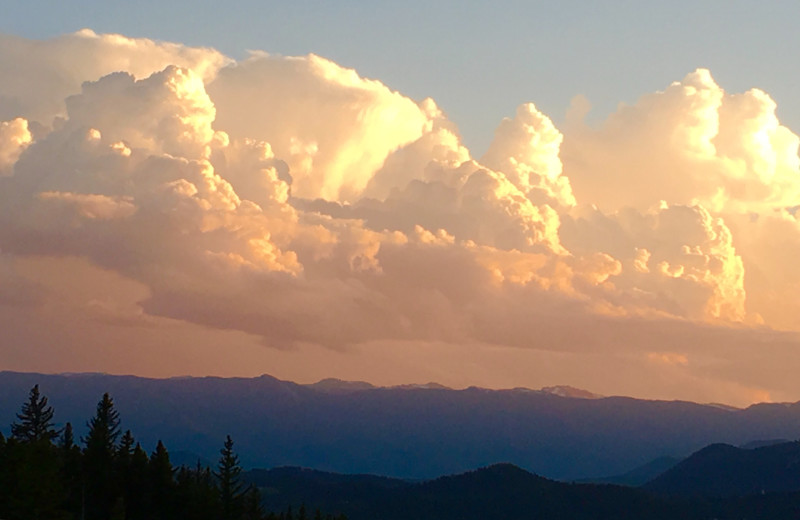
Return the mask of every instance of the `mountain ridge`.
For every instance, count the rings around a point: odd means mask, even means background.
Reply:
[[[644,489],[664,495],[673,496],[715,498],[729,498],[768,493],[778,493],[795,492],[800,490],[800,441],[792,441],[784,443],[772,444],[750,449],[737,447],[722,443],[711,444],[696,452],[644,485]]]
[[[736,411],[681,401],[652,401],[621,397],[578,399],[531,391],[469,389],[369,388],[351,392],[325,392],[265,375],[255,378],[225,378],[213,377],[162,379],[96,374],[77,376],[0,372],[0,430],[6,431],[32,385],[39,384],[55,409],[57,423],[72,422],[77,437],[85,433],[85,423],[104,391],[115,399],[125,429],[131,428],[146,448],[161,440],[167,445],[214,460],[227,433],[233,437],[245,467],[303,466],[344,473],[369,473],[416,479],[456,473],[506,460],[548,478],[571,480],[598,475],[618,475],[665,454],[685,455],[717,440],[737,445],[763,438],[793,438],[800,429],[800,405],[761,405]]]

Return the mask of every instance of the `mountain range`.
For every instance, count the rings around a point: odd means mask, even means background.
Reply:
[[[305,386],[267,376],[252,378],[195,377],[160,379],[94,374],[50,375],[0,371],[0,428],[5,434],[32,386],[37,383],[55,408],[57,423],[72,422],[79,437],[103,393],[110,393],[121,416],[123,429],[131,429],[148,451],[161,439],[169,449],[184,451],[214,461],[226,435],[231,434],[244,467],[300,466],[347,474],[367,473],[411,479],[428,479],[508,462],[547,478],[566,480],[622,474],[660,457],[684,457],[714,442],[740,445],[761,439],[795,439],[800,431],[800,404],[759,404],[741,410],[686,402],[640,400],[626,397],[564,396],[565,391],[491,390],[472,388],[457,391],[434,384],[390,388],[330,380]]]

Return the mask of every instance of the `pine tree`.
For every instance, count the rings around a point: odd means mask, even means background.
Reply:
[[[53,428],[53,420],[54,412],[52,407],[48,405],[48,401],[46,397],[40,395],[38,383],[30,391],[28,401],[23,404],[21,412],[15,415],[20,422],[11,424],[12,437],[21,442],[25,442],[30,443],[43,441],[50,442],[58,436],[58,432]]]
[[[241,497],[242,495],[242,485],[239,479],[241,471],[239,463],[238,457],[233,450],[233,442],[230,436],[227,434],[223,449],[219,450],[221,455],[218,464],[218,470],[215,474],[219,482],[220,497],[222,505],[224,520],[233,520],[239,517]]]
[[[214,477],[208,467],[204,467],[198,459],[196,467],[192,468],[181,467],[178,472],[176,480],[176,493],[177,499],[176,510],[180,511],[182,520],[217,520],[222,516],[218,492],[214,481]]]
[[[116,450],[116,443],[120,433],[119,420],[119,414],[114,407],[113,401],[107,392],[98,404],[95,415],[88,423],[89,431],[85,440],[84,460],[86,489],[85,496],[85,517],[89,520],[109,520],[117,508],[118,499],[121,495],[115,466]]]
[[[119,414],[114,407],[113,399],[106,392],[96,407],[96,415],[88,422],[89,432],[85,441],[87,451],[96,450],[112,457],[115,450],[115,446],[120,433],[120,426]]]
[[[261,503],[261,496],[258,488],[254,486],[250,486],[244,495],[243,503],[244,503],[242,520],[262,520],[264,517],[264,512]]]
[[[60,449],[63,451],[68,451],[72,449],[74,445],[74,435],[72,426],[70,422],[67,422],[64,427],[58,444]]]
[[[116,454],[114,462],[120,490],[125,517],[130,519],[130,503],[134,494],[141,493],[138,485],[131,484],[132,476],[132,472],[133,458],[137,444],[130,430],[126,430],[122,437],[116,450]]]
[[[122,437],[117,451],[117,455],[119,459],[123,461],[127,461],[132,455],[134,451],[135,447],[135,440],[130,430],[126,430]]]
[[[167,519],[172,517],[172,503],[174,483],[173,476],[173,470],[168,453],[163,443],[159,440],[155,450],[150,457],[149,466],[150,479],[152,494],[152,502],[153,518],[160,519]]]
[[[150,518],[151,502],[150,498],[151,494],[149,459],[147,453],[137,442],[131,455],[127,472],[122,477],[121,487],[125,504],[126,520],[142,520]]]
[[[67,422],[64,427],[58,443],[58,449],[61,460],[61,472],[62,478],[66,492],[65,509],[70,512],[73,517],[77,518],[80,513],[81,507],[82,484],[81,469],[81,455],[80,448],[75,444],[73,430],[71,423]]]
[[[17,415],[18,422],[12,423],[12,437],[6,445],[3,467],[7,480],[3,485],[6,494],[4,515],[10,518],[43,519],[61,518],[65,515],[62,507],[65,495],[61,479],[59,454],[52,441],[58,434],[53,427],[53,409],[47,403],[47,399],[40,395],[38,384],[31,389],[27,401]]]
[[[9,481],[12,477],[10,469],[9,458],[9,446],[13,441],[7,441],[1,431],[0,433],[0,514],[6,515],[8,508],[8,497],[10,485]]]

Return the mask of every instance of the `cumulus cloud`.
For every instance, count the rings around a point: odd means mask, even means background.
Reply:
[[[476,159],[461,142],[458,129],[432,100],[416,101],[319,56],[286,57],[255,53],[239,64],[211,50],[84,31],[44,42],[0,37],[0,71],[24,71],[0,76],[0,216],[0,285],[4,324],[46,319],[61,333],[73,323],[94,324],[110,336],[118,326],[152,339],[154,329],[196,338],[199,330],[229,331],[249,358],[293,364],[291,353],[315,352],[319,359],[372,360],[388,372],[393,362],[387,348],[405,349],[421,362],[456,345],[475,362],[488,363],[488,353],[546,363],[553,372],[537,371],[542,384],[584,384],[578,379],[556,380],[554,374],[600,382],[581,363],[616,371],[636,365],[639,374],[592,388],[603,393],[642,391],[656,374],[670,374],[703,395],[714,395],[706,376],[740,396],[765,395],[775,366],[762,363],[758,377],[746,379],[743,367],[755,364],[747,345],[760,340],[776,353],[796,347],[797,336],[771,328],[796,328],[798,278],[789,259],[800,246],[800,228],[796,216],[798,177],[797,136],[777,122],[774,103],[760,90],[728,95],[703,69],[618,111],[596,128],[573,114],[562,132],[530,102],[520,106],[514,116],[501,121],[486,155]],[[683,389],[664,380],[657,395],[686,397]],[[89,278],[103,279],[120,291],[105,298]],[[241,345],[255,340],[274,349],[263,355]],[[18,330],[13,336],[45,345],[45,337]],[[491,385],[500,386],[502,370],[515,371],[500,361]],[[60,268],[69,272],[74,287],[51,275]],[[27,91],[22,84],[44,82]],[[788,386],[768,390],[779,396]]]
[[[174,43],[161,42],[140,38],[130,38],[115,34],[97,34],[88,28],[78,32],[46,40],[32,40],[9,35],[0,35],[0,108],[0,120],[22,117],[49,127],[54,117],[65,115],[64,99],[79,92],[84,81],[94,81],[110,73],[124,71],[138,78],[143,78],[170,65],[188,68],[206,80],[213,78],[219,68],[232,60],[212,49],[194,48]]]
[[[575,252],[605,251],[621,262],[621,268],[614,278],[614,285],[621,293],[618,297],[628,301],[632,308],[638,306],[698,320],[719,318],[741,322],[745,317],[744,267],[741,258],[736,252],[730,230],[721,218],[714,217],[702,206],[669,205],[665,203],[647,212],[640,212],[630,209],[607,215],[595,208],[581,208],[565,218],[562,228],[562,237],[566,247]]]
[[[289,164],[293,179],[292,192],[300,197],[348,201],[356,199],[366,187],[375,171],[392,151],[419,138],[430,125],[430,117],[421,106],[377,81],[362,78],[354,71],[312,54],[304,57],[283,57],[256,52],[249,59],[223,69],[207,89],[217,108],[217,126],[236,139],[250,138],[269,142],[275,154]]]
[[[713,211],[734,212],[762,212],[774,207],[797,205],[800,186],[798,179],[798,136],[780,124],[775,114],[776,104],[765,92],[755,89],[739,94],[729,94],[717,85],[708,70],[698,69],[679,82],[674,82],[663,91],[644,96],[633,106],[623,105],[598,128],[589,127],[578,118],[573,118],[565,131],[567,135],[562,156],[569,179],[579,201],[596,204],[603,210],[613,211],[622,207],[650,208],[663,200],[677,204],[699,202]]]
[[[743,93],[729,93],[715,83],[709,71],[701,68],[660,92],[645,95],[632,106],[623,106],[598,128],[586,126],[579,114],[574,114],[566,128],[562,159],[579,202],[596,205],[598,214],[606,211],[610,223],[635,210],[645,213],[662,204],[701,208],[711,219],[720,222],[718,232],[706,227],[708,237],[716,236],[715,254],[695,256],[698,260],[708,258],[707,266],[718,273],[709,277],[696,272],[691,278],[717,285],[716,296],[706,301],[713,314],[733,319],[764,323],[783,328],[798,329],[795,321],[788,318],[797,300],[788,296],[787,288],[797,287],[796,271],[786,263],[797,237],[795,211],[800,195],[800,163],[798,159],[799,137],[777,120],[775,102],[764,92],[756,88]],[[675,275],[688,272],[672,262],[652,264],[651,249],[630,241],[627,255],[637,248],[639,270],[659,268],[663,274]],[[676,226],[672,232],[676,241],[692,235],[690,227]],[[688,252],[694,247],[687,240]]]
[[[22,152],[32,141],[32,136],[28,128],[28,124],[26,120],[22,118],[17,118],[10,121],[4,121],[0,123],[0,175],[10,175],[12,167],[16,162]]]
[[[537,110],[532,103],[520,105],[513,119],[505,118],[496,131],[496,135],[485,155],[481,159],[482,163],[507,175],[510,180],[534,202],[555,205],[571,206],[575,204],[569,179],[562,175],[562,166],[559,154],[563,136],[548,117]]]

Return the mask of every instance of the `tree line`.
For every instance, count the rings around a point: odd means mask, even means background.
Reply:
[[[79,440],[75,440],[72,425],[68,422],[60,430],[55,427],[53,409],[35,384],[12,425],[8,439],[0,431],[0,518],[11,520],[166,520],[178,518],[189,520],[312,520],[302,505],[295,514],[291,509],[278,513],[263,511],[259,490],[253,486],[245,486],[241,478],[242,469],[230,435],[225,438],[215,470],[197,463],[195,467],[173,467],[167,450],[161,440],[149,456],[129,430],[122,432],[119,414],[107,392],[98,403],[95,414],[87,423],[89,433]],[[347,520],[344,516],[324,515],[318,509],[313,515],[314,520]]]

